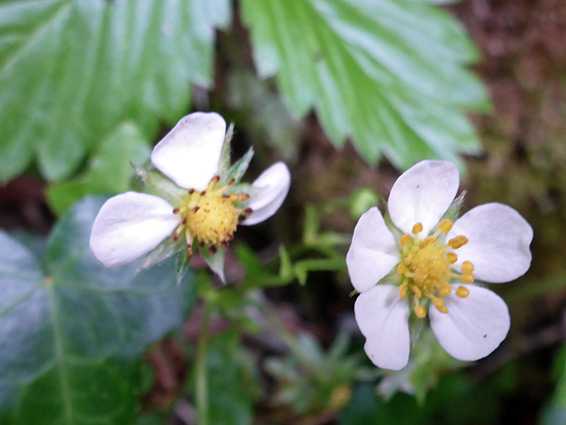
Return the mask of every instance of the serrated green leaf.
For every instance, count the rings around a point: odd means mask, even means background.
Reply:
[[[130,163],[143,163],[148,160],[150,152],[149,143],[140,132],[138,128],[130,123],[125,123],[120,126],[103,141],[98,152],[91,158],[88,168],[81,177],[62,183],[54,183],[48,188],[47,197],[50,206],[58,215],[62,215],[68,211],[72,205],[88,194],[114,195],[129,190],[131,186],[131,180],[134,173]]]
[[[304,115],[314,108],[322,125],[336,146],[341,146],[350,137],[362,156],[372,164],[383,153],[399,167],[406,168],[423,158],[434,157],[453,160],[458,152],[475,152],[480,148],[477,138],[464,113],[469,110],[484,111],[489,104],[485,90],[477,78],[464,67],[478,58],[477,50],[458,23],[438,7],[410,0],[356,0],[352,1],[308,0],[300,2],[282,2],[278,0],[242,0],[243,20],[250,26],[257,72],[264,78],[274,76],[291,109],[297,114]]]
[[[120,123],[129,120],[135,122],[149,139],[154,136],[159,120],[174,122],[186,111],[189,103],[191,82],[208,87],[212,82],[212,68],[215,28],[226,26],[230,18],[230,0],[141,0],[121,1],[89,0],[11,0],[0,3],[0,180],[6,180],[23,171],[36,156],[43,176],[50,180],[58,180],[68,176],[88,153]]]
[[[136,273],[137,264],[106,270],[92,255],[88,243],[93,220],[102,203],[100,199],[86,198],[59,222],[50,237],[43,265],[27,248],[0,232],[0,322],[0,424],[69,425],[97,424],[108,425],[132,423],[138,414],[138,399],[141,383],[139,359],[145,347],[180,325],[195,297],[192,280],[177,286],[173,263]]]

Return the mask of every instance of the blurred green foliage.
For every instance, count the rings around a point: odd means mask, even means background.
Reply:
[[[191,82],[209,88],[212,81],[215,28],[226,26],[230,21],[231,9],[229,0],[140,0],[122,1],[90,0],[10,0],[0,2],[0,180],[7,180],[26,169],[35,157],[43,177],[49,180],[60,180],[72,175],[86,155],[97,151],[100,144],[125,121],[133,122],[149,140],[155,136],[159,121],[176,122],[187,110],[191,97]]]
[[[229,27],[232,12],[229,0],[133,0],[129,1],[39,0],[5,0],[0,3],[0,180],[7,180],[26,170],[35,158],[42,176],[51,181],[60,181],[74,174],[86,156],[101,153],[101,145],[127,121],[136,126],[146,140],[155,137],[159,122],[173,123],[191,107],[191,83],[210,89],[213,79],[215,29]],[[485,111],[489,104],[482,85],[465,67],[477,59],[476,49],[458,23],[438,7],[410,0],[352,1],[309,0],[302,2],[282,2],[278,0],[242,0],[242,18],[251,30],[253,53],[260,78],[274,77],[291,112],[302,117],[313,108],[334,145],[341,147],[349,136],[365,159],[373,164],[382,152],[400,168],[426,157],[438,157],[458,161],[457,152],[478,152],[479,146],[474,131],[463,114],[467,111]],[[280,103],[271,100],[259,115],[273,114],[283,116]],[[232,92],[234,84],[250,84],[241,79],[231,80]],[[89,179],[89,186],[97,186],[96,174]],[[57,200],[55,208],[60,212],[65,209]],[[272,143],[282,145],[275,134]],[[119,181],[112,191],[118,191]]]

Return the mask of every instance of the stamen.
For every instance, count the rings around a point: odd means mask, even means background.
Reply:
[[[435,297],[433,299],[432,297],[432,302],[439,312],[446,314],[448,311],[443,300],[441,298]]]
[[[232,177],[229,182],[228,181],[227,186],[231,186],[234,185],[235,181],[234,177],[233,179]]]
[[[398,276],[402,276],[404,274],[405,268],[401,263],[398,266],[397,272]]]
[[[413,226],[412,231],[413,234],[416,235],[423,231],[423,225],[420,223],[418,223]]]
[[[188,190],[188,194],[191,195],[196,191],[194,190],[196,189],[192,188]]]
[[[468,239],[464,236],[458,236],[454,238],[450,240],[449,241],[448,243],[452,249],[457,249],[465,245],[468,241]]]
[[[433,236],[427,236],[419,246],[420,249],[422,249],[429,245],[430,245],[436,242],[436,238]]]
[[[173,214],[178,214],[180,212],[180,208],[174,208],[173,210]]]
[[[405,264],[408,266],[410,266],[412,262],[413,256],[412,252],[411,254],[410,252],[405,259]]]
[[[177,242],[180,236],[179,233],[175,232],[174,232],[172,236],[172,238],[173,242]]]
[[[249,207],[244,210],[244,214],[248,216],[252,214],[253,213],[253,209]]]
[[[456,291],[456,295],[461,298],[467,298],[469,295],[469,289],[463,286],[459,286],[457,290]]]
[[[412,239],[410,235],[406,234],[405,234],[401,237],[400,242],[400,246],[403,247],[404,247],[410,243]]]
[[[453,222],[449,219],[444,219],[439,223],[438,228],[439,229],[444,233],[448,233],[452,228],[453,226]]]
[[[457,255],[454,253],[450,252],[446,254],[448,259],[451,264],[454,264],[458,259]]]
[[[189,247],[187,251],[187,259],[191,260],[190,259],[192,258],[193,254],[192,248]]]
[[[408,289],[406,284],[402,284],[399,288],[399,291],[401,299],[405,299],[407,295]]]
[[[468,283],[466,284],[473,283],[475,279],[475,278],[473,274],[471,273],[464,273],[463,275],[462,273],[461,279],[462,283]]]
[[[240,200],[243,201],[248,200],[250,197],[250,195],[245,193],[241,193],[243,194],[240,194]]]
[[[214,245],[213,245],[209,247],[209,253],[212,254],[216,254],[218,250],[216,246]]]
[[[200,196],[205,196],[206,194],[206,190],[202,190],[204,191],[200,192]]]
[[[474,271],[474,267],[472,263],[468,261],[464,261],[462,265],[462,272],[466,274],[470,274]]]
[[[220,181],[220,177],[219,175],[215,175],[211,180],[210,183],[211,185],[216,183]]]
[[[443,297],[448,297],[450,294],[452,290],[451,286],[449,285],[445,285],[438,291],[438,295],[442,296]]]
[[[426,316],[426,311],[425,307],[420,305],[416,305],[414,308],[414,312],[417,317],[421,319],[425,318]]]
[[[415,286],[413,285],[411,289],[412,289],[414,293],[417,298],[422,298],[422,293],[421,289],[417,286]]]

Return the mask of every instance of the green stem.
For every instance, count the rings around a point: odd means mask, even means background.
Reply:
[[[210,318],[210,311],[206,300],[205,299],[204,309],[198,346],[196,362],[197,388],[196,400],[198,416],[198,421],[199,425],[208,425],[208,385],[207,362],[208,334]]]

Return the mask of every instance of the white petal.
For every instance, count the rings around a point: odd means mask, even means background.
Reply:
[[[183,117],[177,124],[155,147],[151,155],[151,160],[154,166],[171,179],[179,186],[183,188],[192,188],[199,190],[206,188],[212,178],[217,173],[218,165],[226,131],[226,124],[223,118],[215,113],[206,113],[196,112]]]
[[[377,285],[370,290],[359,295],[355,304],[355,317],[362,334],[367,338],[364,348],[371,361],[378,367],[395,370],[399,370],[407,366],[410,350],[410,338],[408,322],[409,314],[409,307],[407,301],[400,298],[398,287],[391,285]]]
[[[392,234],[385,224],[383,217],[377,207],[373,207],[362,215],[355,228],[351,245],[346,257],[347,266],[352,284],[358,292],[363,292],[368,290],[389,273],[400,261],[399,252]]]
[[[425,160],[418,163],[401,175],[392,187],[388,201],[388,210],[393,223],[404,232],[410,234],[413,226],[419,222],[423,225],[423,235],[427,235],[439,221],[455,198],[459,185],[459,172],[455,165],[449,162]]]
[[[448,354],[457,359],[467,361],[473,361],[485,357],[495,350],[505,338],[510,328],[510,318],[507,306],[501,298],[490,290],[473,285],[462,285],[470,291],[468,297],[463,299],[456,296],[455,291],[459,285],[453,285],[453,290],[451,295],[444,300],[448,312],[444,314],[439,312],[435,307],[431,306],[429,312],[431,327],[441,345]]]
[[[105,267],[115,267],[129,263],[149,252],[165,239],[172,234],[179,222],[179,216],[172,213],[173,207],[166,201],[158,197],[141,193],[127,192],[111,198],[102,206],[93,224],[90,241],[90,246],[97,259],[102,262]]]
[[[266,169],[252,184],[256,190],[251,195],[248,205],[254,212],[240,224],[247,225],[252,225],[263,221],[272,216],[279,208],[286,197],[289,190],[291,177],[287,167],[283,162],[278,162]]]
[[[447,236],[448,240],[458,235],[463,235],[468,239],[468,243],[462,247],[454,251],[458,257],[455,269],[459,270],[463,261],[470,261],[475,268],[473,273],[478,280],[494,283],[508,282],[517,278],[522,275],[529,269],[532,257],[529,246],[533,237],[533,230],[526,220],[514,209],[506,205],[494,203],[479,206],[471,210],[456,221],[452,229]]]

